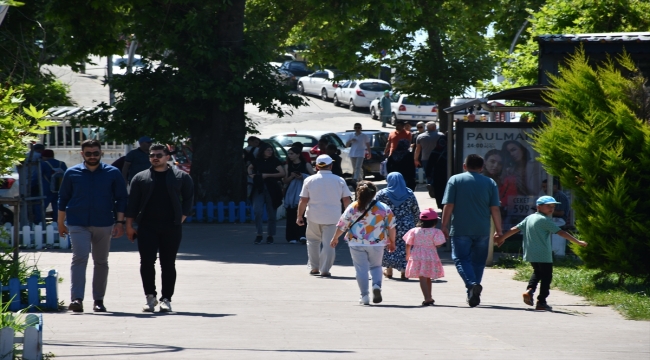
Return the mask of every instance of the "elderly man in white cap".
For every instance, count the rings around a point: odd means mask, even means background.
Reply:
[[[303,215],[308,219],[306,232],[308,256],[308,263],[311,269],[310,274],[325,277],[331,276],[330,271],[335,259],[335,249],[328,245],[336,231],[336,224],[342,213],[341,200],[346,208],[350,203],[351,194],[344,180],[331,172],[333,159],[327,155],[319,155],[316,160],[316,165],[318,173],[305,179],[300,196],[296,223],[300,226],[304,226]]]

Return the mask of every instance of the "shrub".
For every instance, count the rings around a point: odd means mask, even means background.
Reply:
[[[548,172],[559,178],[562,184],[574,192],[577,200],[573,202],[576,218],[576,226],[582,237],[589,245],[585,248],[571,247],[585,263],[587,267],[618,274],[621,283],[625,276],[634,276],[650,279],[650,221],[648,217],[650,213],[650,130],[648,123],[648,89],[630,57],[624,54],[593,68],[581,49],[568,60],[568,67],[562,68],[559,76],[552,78],[552,83],[556,89],[547,93],[549,101],[558,111],[548,116],[550,125],[536,131],[532,145],[540,155],[539,160]]]

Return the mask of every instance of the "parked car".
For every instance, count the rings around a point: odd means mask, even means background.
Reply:
[[[349,157],[349,148],[346,148],[342,140],[333,132],[319,131],[299,131],[295,133],[279,134],[270,137],[279,142],[286,149],[290,148],[295,142],[299,142],[303,143],[303,153],[308,151],[313,163],[320,152],[318,148],[318,141],[321,137],[325,137],[329,143],[334,143],[341,152],[342,161],[341,165],[344,175],[351,176],[353,172],[351,161]]]
[[[413,100],[409,99],[409,95],[396,93],[390,94],[391,102],[391,124],[394,125],[398,120],[403,121],[407,121],[413,125],[420,121],[434,121],[438,118],[437,113],[438,109],[436,103],[428,99],[420,100],[418,104]],[[381,98],[377,98],[371,102],[369,110],[370,114],[373,119],[379,119],[380,115],[379,104]]]
[[[295,88],[295,85],[297,81],[297,77],[287,70],[277,68],[279,69],[274,69],[273,73],[277,81],[281,84],[287,86],[291,88]]]
[[[5,175],[0,176],[0,198],[12,198],[19,197],[20,194],[19,189],[19,175],[16,168],[14,166],[12,169],[8,169]]]
[[[385,159],[384,150],[388,141],[388,137],[389,133],[381,130],[362,130],[362,133],[366,134],[370,137],[371,157],[370,159],[364,159],[363,166],[363,177],[370,175],[374,176],[375,180],[382,180],[383,178],[380,173],[380,163]],[[351,138],[354,133],[354,130],[347,130],[344,132],[338,132],[336,133],[345,144]]]
[[[467,116],[472,113],[476,115],[475,121],[488,121],[489,112],[484,110],[479,107],[472,106],[459,110],[454,113],[454,121],[467,121]],[[476,99],[470,98],[455,98],[452,102],[451,106],[454,106],[466,103]]]
[[[290,60],[292,61],[286,61],[281,65],[279,69],[287,71],[296,77],[295,79],[299,79],[300,77],[307,76],[313,72],[309,69],[304,61]],[[297,84],[297,80],[292,83],[292,88],[295,88]]]
[[[112,70],[113,75],[125,75],[127,72],[127,68],[128,56],[122,56],[114,55],[112,58],[113,65]],[[135,54],[133,60],[132,69],[134,73],[138,68],[144,67],[145,65],[142,59],[141,55]]]
[[[287,61],[291,61],[295,60],[295,56],[289,53],[284,53],[283,55],[279,55],[273,60],[275,61],[270,62],[271,65],[277,68],[281,67],[283,63]]]
[[[366,79],[364,80],[353,80],[347,81],[336,88],[333,98],[334,105],[337,106],[344,104],[349,106],[350,110],[356,110],[354,108],[369,107],[372,101],[373,100],[383,95],[385,90],[391,90],[391,86],[388,82],[378,79]]]
[[[325,101],[333,98],[335,91],[339,84],[339,82],[333,80],[337,75],[333,70],[323,70],[317,71],[307,76],[299,78],[297,82],[297,89],[299,93],[304,94],[320,95],[321,99]]]

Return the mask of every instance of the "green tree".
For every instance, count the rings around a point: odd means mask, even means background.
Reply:
[[[349,77],[355,77],[359,74],[376,77],[381,65],[395,69],[396,83],[395,87],[406,93],[418,95],[436,100],[440,109],[448,107],[452,97],[461,95],[479,80],[490,78],[495,62],[490,54],[491,44],[486,36],[492,10],[490,2],[474,0],[468,1],[459,0],[433,1],[413,0],[397,2],[389,1],[364,1],[323,3],[310,0],[321,5],[311,12],[307,19],[294,29],[297,41],[307,44],[310,50],[309,60],[321,66],[334,66]],[[439,112],[442,131],[446,130],[446,113]],[[416,42],[418,38],[426,39],[422,43]]]
[[[196,184],[196,193],[198,201],[218,201],[239,200],[243,198],[245,183],[241,181],[242,166],[241,151],[247,128],[244,105],[251,102],[261,110],[280,116],[286,115],[283,105],[298,106],[304,103],[301,97],[292,96],[277,81],[268,62],[274,57],[278,40],[288,33],[291,21],[297,21],[289,14],[283,19],[285,10],[297,9],[295,16],[299,17],[305,10],[286,0],[277,1],[275,7],[269,2],[237,0],[228,1],[182,0],[159,1],[151,0],[105,0],[99,1],[53,0],[48,2],[47,14],[50,20],[57,23],[58,41],[68,54],[60,60],[71,65],[81,61],[91,54],[103,55],[122,54],[124,50],[124,34],[133,34],[140,44],[139,53],[157,64],[132,74],[111,79],[118,96],[111,117],[87,120],[105,127],[109,137],[125,141],[133,141],[143,134],[152,135],[157,141],[171,141],[180,137],[191,137],[193,151],[192,176]],[[245,10],[247,3],[251,4],[249,13]]]
[[[0,158],[0,176],[11,172],[11,167],[17,164],[24,159],[27,152],[29,143],[37,140],[37,135],[46,133],[46,127],[54,125],[54,122],[43,120],[46,112],[38,110],[32,105],[28,108],[20,108],[24,101],[14,89],[6,89],[0,88],[0,142],[3,154]]]
[[[56,44],[50,45],[47,41],[49,36],[53,35],[53,26],[44,19],[42,9],[47,1],[35,0],[24,4],[12,1],[0,28],[0,81],[6,87],[10,86],[22,94],[25,106],[33,105],[39,108],[47,108],[59,105],[73,105],[68,95],[68,87],[48,71],[43,69],[42,65],[51,63],[57,52]]]
[[[588,267],[601,269],[605,272],[621,274],[620,280],[626,275],[649,277],[650,273],[650,221],[647,216],[650,212],[650,148],[650,94],[644,86],[646,81],[639,73],[630,57],[626,54],[595,69],[590,66],[584,52],[580,50],[568,62],[568,68],[562,68],[560,77],[552,77],[552,84],[558,89],[547,93],[550,102],[559,111],[548,116],[550,124],[535,133],[533,146],[540,155],[539,160],[548,172],[559,178],[564,187],[572,190],[576,198],[572,205],[576,215],[576,226],[581,236],[589,245],[585,248],[575,249]]]
[[[501,85],[490,88],[493,91],[515,87],[537,84],[538,66],[537,57],[538,45],[534,38],[540,35],[621,32],[650,31],[650,2],[641,0],[604,0],[598,1],[576,0],[546,0],[544,5],[538,10],[529,7],[531,25],[527,29],[527,34],[517,46],[513,54],[508,54],[507,48],[501,47],[497,53],[501,66],[499,72],[507,79]]]

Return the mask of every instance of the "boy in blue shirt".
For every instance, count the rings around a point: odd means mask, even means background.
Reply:
[[[551,311],[552,309],[546,302],[549,292],[553,271],[553,264],[551,240],[551,235],[556,234],[572,242],[584,247],[587,243],[579,240],[563,230],[553,223],[552,217],[556,204],[561,204],[550,196],[543,196],[536,200],[537,212],[528,216],[522,221],[501,236],[495,235],[494,241],[496,245],[500,247],[508,237],[522,231],[524,236],[523,244],[524,254],[524,260],[530,262],[533,268],[533,273],[529,281],[527,289],[523,294],[523,302],[533,307],[533,295],[540,282],[540,292],[537,298],[536,310],[542,310]]]

